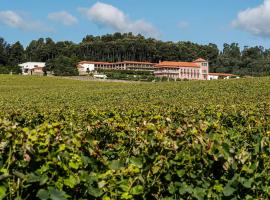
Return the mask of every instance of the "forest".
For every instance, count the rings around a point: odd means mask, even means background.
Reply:
[[[220,72],[231,73],[239,75],[254,76],[265,76],[270,75],[270,50],[260,46],[251,47],[245,46],[242,50],[238,43],[224,44],[223,49],[219,49],[217,45],[212,43],[202,45],[187,41],[181,41],[177,42],[156,40],[152,38],[146,38],[141,35],[135,35],[131,33],[116,33],[100,36],[86,35],[79,44],[71,41],[60,41],[56,42],[49,38],[41,38],[37,40],[33,40],[25,47],[18,41],[13,44],[9,44],[4,38],[0,37],[0,73],[8,73],[14,70],[18,64],[26,61],[45,62],[49,62],[60,57],[68,57],[75,61],[82,60],[105,61],[113,62],[126,60],[139,61],[148,61],[156,63],[160,61],[191,61],[199,57],[209,60],[210,66],[210,72]]]

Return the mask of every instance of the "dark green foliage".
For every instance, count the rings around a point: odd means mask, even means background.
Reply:
[[[52,72],[55,76],[74,76],[78,75],[78,71],[76,67],[77,63],[78,63],[78,59],[73,57],[71,58],[63,56],[59,56],[59,57],[47,61],[46,65],[45,72],[48,71]]]
[[[12,67],[8,66],[0,66],[0,74],[20,74],[21,72],[21,67],[17,66]]]
[[[124,70],[105,70],[99,69],[98,72],[106,75],[110,79],[124,80],[139,81],[151,81],[155,80],[155,78],[153,72],[147,71],[142,71]]]
[[[19,41],[11,45],[6,42],[3,38],[0,38],[0,65],[5,66],[15,66],[19,63],[25,61],[47,62],[52,59],[62,56],[69,57],[77,57],[79,61],[83,60],[115,62],[120,61],[147,61],[155,63],[166,60],[171,61],[192,61],[200,57],[209,60],[211,72],[217,72],[234,73],[240,75],[265,76],[270,74],[270,51],[260,46],[250,47],[246,47],[241,51],[237,43],[228,44],[224,43],[222,51],[218,49],[217,45],[210,43],[206,45],[202,45],[190,42],[165,42],[151,38],[146,38],[141,35],[134,35],[131,33],[117,33],[100,36],[87,35],[79,44],[69,41],[63,41],[55,42],[50,38],[34,40],[24,50]],[[118,78],[124,78],[120,74]],[[69,70],[65,73],[70,74]]]
[[[11,45],[9,49],[8,48],[9,64],[12,66],[16,66],[24,61],[25,61],[24,49],[22,45],[21,46],[20,42],[16,42],[15,44]]]
[[[7,53],[9,46],[6,42],[1,36],[0,38],[0,66],[3,66],[8,64],[8,51]]]

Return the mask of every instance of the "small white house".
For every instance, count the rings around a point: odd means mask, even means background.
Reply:
[[[43,62],[28,62],[24,63],[18,65],[20,66],[22,70],[22,74],[25,75],[43,75],[44,71],[43,73],[43,68],[45,67],[45,63]]]
[[[79,62],[77,66],[77,68],[79,72],[80,75],[82,75],[86,74],[90,72],[93,72],[95,70],[95,66],[96,62],[82,61],[83,62]]]
[[[229,79],[233,77],[240,78],[238,77],[237,76],[233,74],[219,73],[209,73],[208,76],[208,80],[212,80],[223,79]]]

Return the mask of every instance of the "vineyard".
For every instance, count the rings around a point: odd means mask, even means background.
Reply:
[[[76,199],[100,199],[104,200],[125,199],[156,199],[161,200],[190,199],[270,199],[270,77],[262,78],[231,80],[146,83],[115,83],[71,80],[59,78],[41,77],[29,77],[2,75],[0,79],[0,199],[16,200],[25,199],[55,200]]]

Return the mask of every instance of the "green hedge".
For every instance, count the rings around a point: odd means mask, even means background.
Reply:
[[[8,74],[12,73],[14,74],[18,74],[22,73],[21,68],[18,66],[0,66],[0,74]]]
[[[99,71],[98,69],[98,73],[106,74],[109,79],[127,80],[136,81],[151,81],[155,80],[155,78],[153,74],[153,72],[147,71],[143,71],[125,70],[104,70],[100,69]]]

